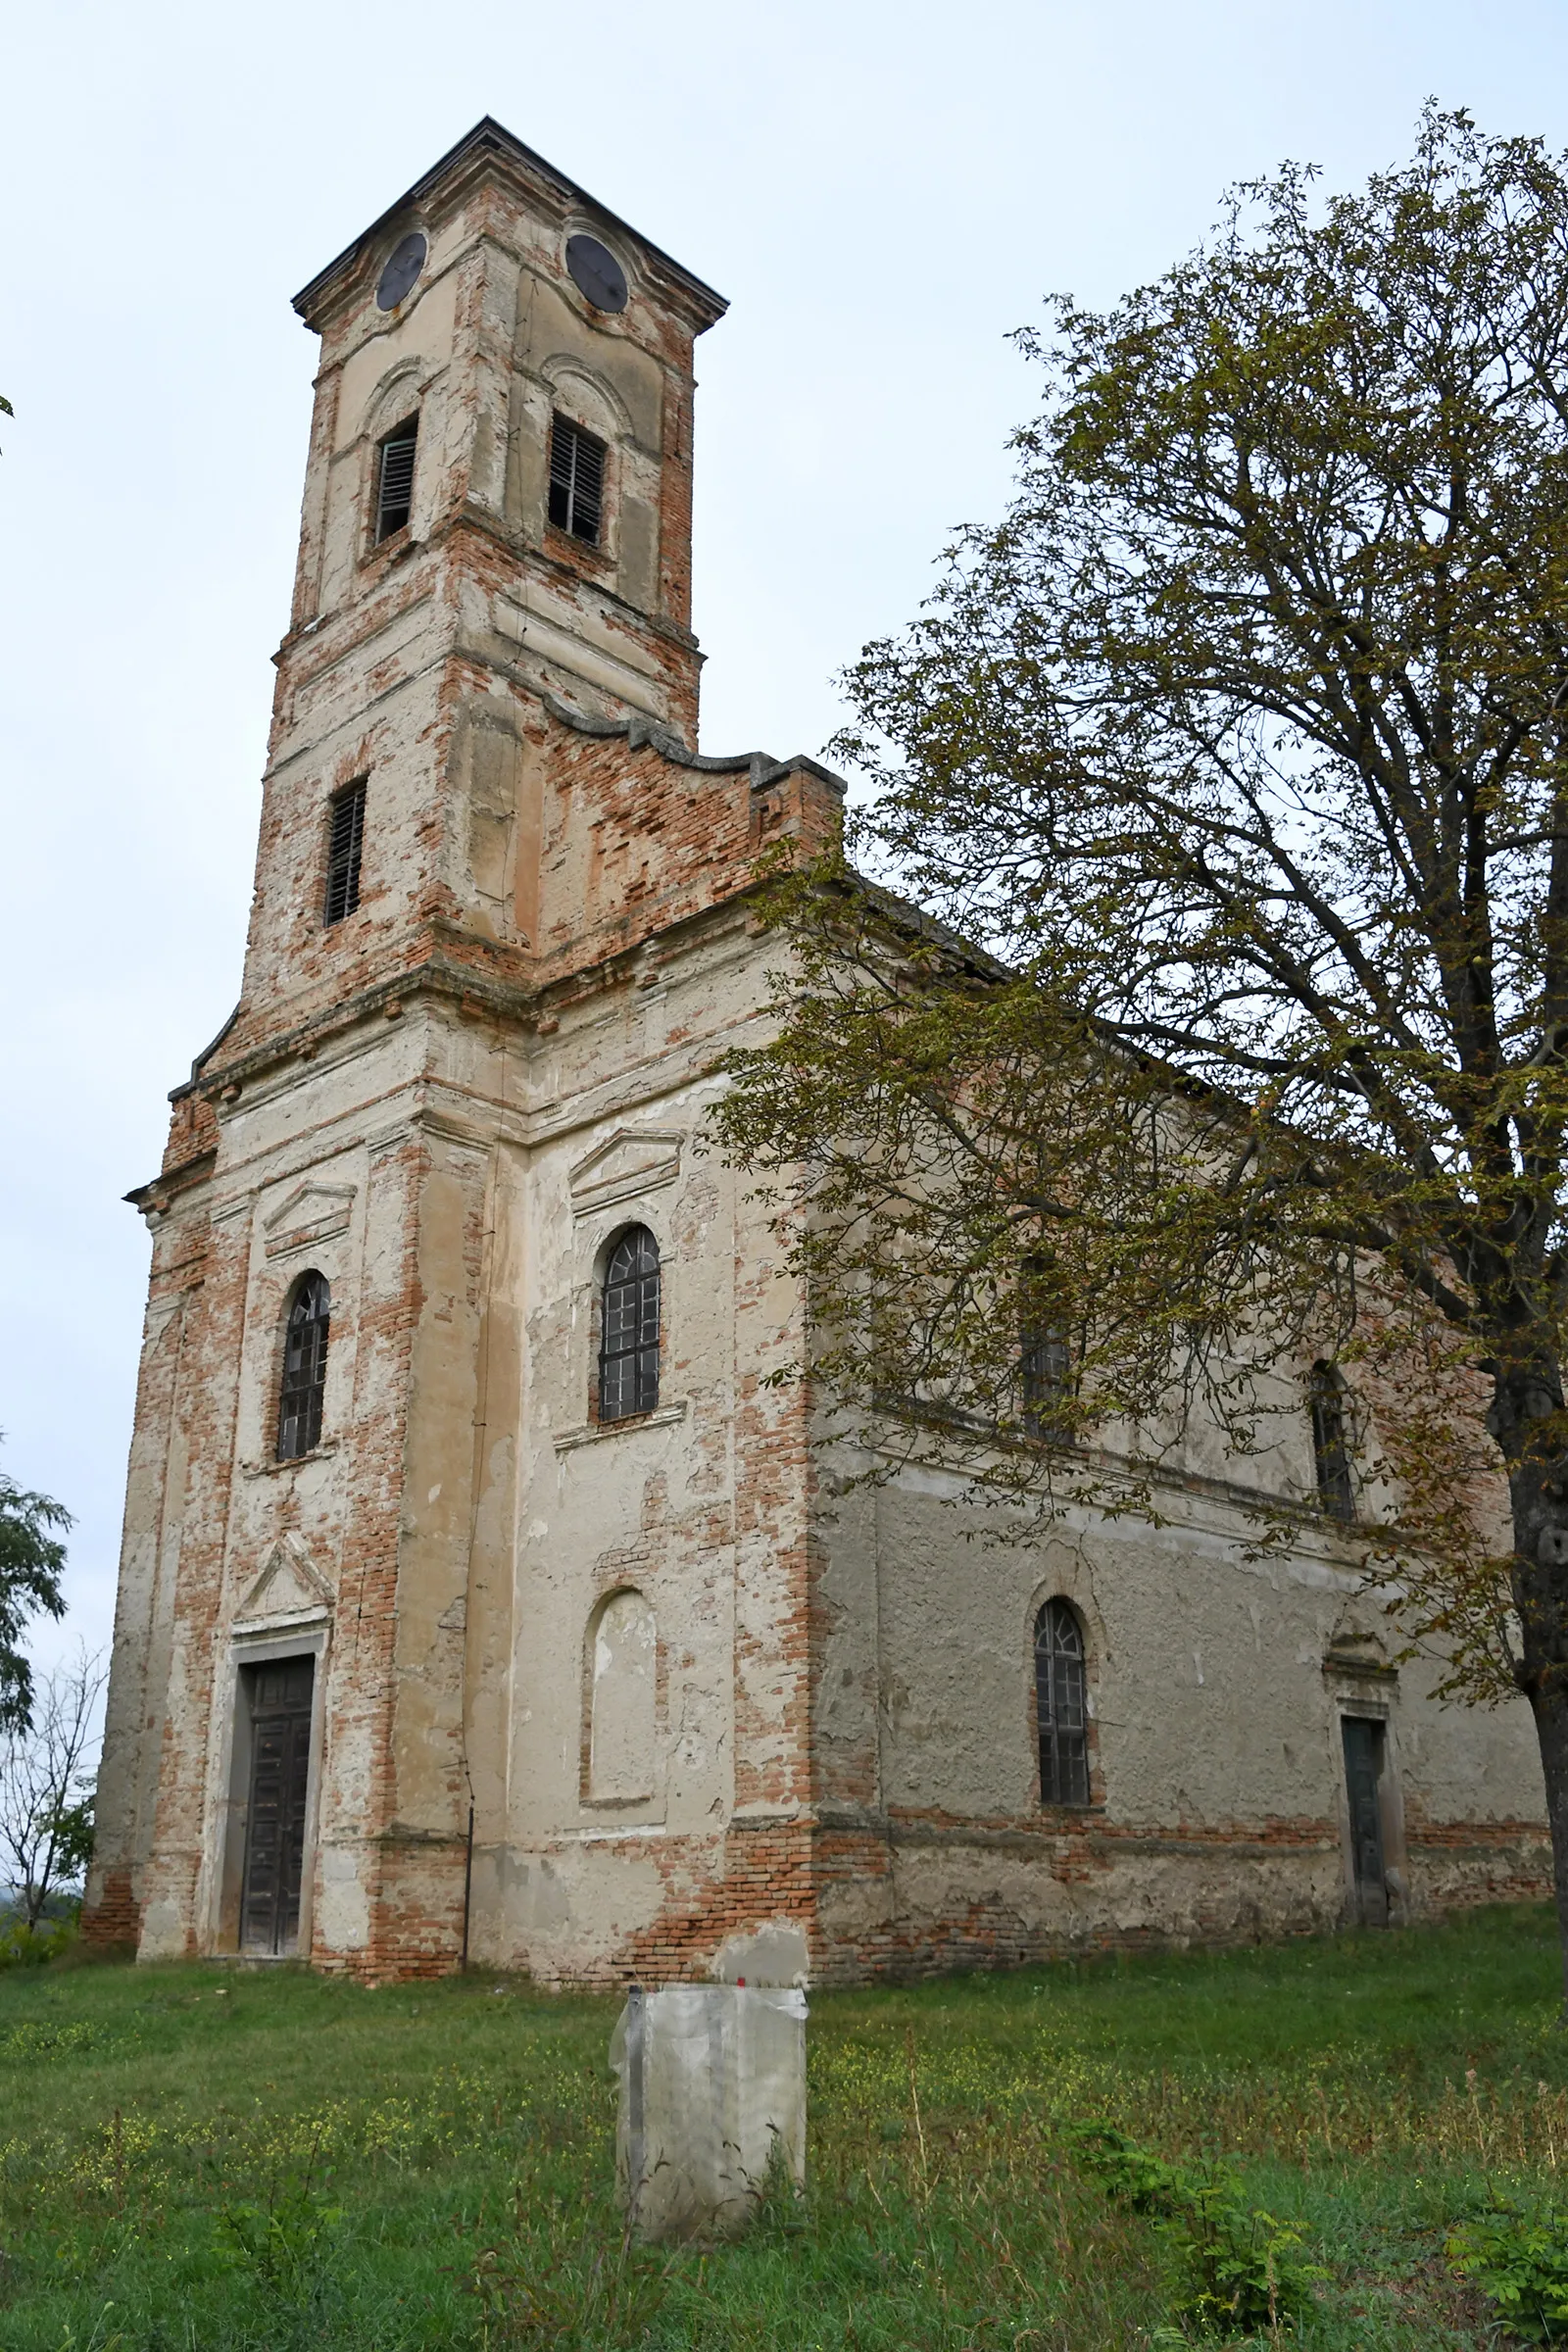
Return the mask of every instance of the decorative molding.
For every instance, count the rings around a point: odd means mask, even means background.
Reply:
[[[300,1185],[263,1220],[266,1255],[271,1259],[333,1238],[345,1232],[350,1224],[357,1187],[328,1185],[308,1181]]]
[[[555,1450],[560,1453],[582,1446],[611,1440],[640,1430],[671,1426],[685,1418],[687,1407],[685,1399],[677,1403],[660,1408],[656,1411],[604,1424],[593,1424],[562,1432],[553,1439]]]
[[[684,1130],[620,1128],[569,1170],[569,1186],[574,1216],[581,1217],[668,1185],[679,1176]]]
[[[335,1598],[330,1582],[316,1565],[303,1540],[292,1531],[279,1539],[235,1614],[236,1628],[246,1621],[318,1618],[329,1611]]]

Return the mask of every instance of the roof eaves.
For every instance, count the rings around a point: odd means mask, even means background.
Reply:
[[[353,261],[365,244],[410,207],[417,204],[464,157],[486,149],[511,156],[552,183],[563,195],[580,200],[606,222],[627,234],[693,292],[714,321],[728,309],[727,300],[493,119],[486,115],[293,298],[293,308],[306,318],[337,273]]]

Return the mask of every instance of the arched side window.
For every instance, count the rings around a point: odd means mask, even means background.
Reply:
[[[1342,1377],[1333,1363],[1321,1359],[1313,1365],[1310,1378],[1310,1410],[1317,1485],[1321,1503],[1330,1516],[1347,1523],[1353,1521],[1355,1514],[1352,1469],[1347,1435],[1345,1387]]]
[[[1026,1328],[1021,1332],[1019,1361],[1024,1432],[1032,1438],[1064,1442],[1070,1435],[1070,1420],[1065,1408],[1072,1392],[1072,1359],[1069,1345],[1060,1332]]]
[[[1083,1634],[1074,1610],[1060,1598],[1048,1601],[1038,1615],[1035,1631],[1035,1656],[1041,1804],[1086,1806],[1090,1801],[1086,1663]]]
[[[278,1460],[294,1459],[316,1447],[320,1438],[330,1312],[330,1289],[325,1277],[314,1270],[303,1275],[294,1288],[285,1326],[276,1449]]]
[[[661,1274],[658,1245],[646,1227],[636,1226],[623,1233],[612,1250],[606,1270],[601,1304],[598,1417],[603,1423],[645,1414],[658,1408],[660,1373]]]

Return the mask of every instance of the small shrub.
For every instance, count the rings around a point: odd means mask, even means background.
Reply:
[[[226,2206],[220,2213],[220,2228],[234,2266],[248,2271],[264,2290],[291,2302],[309,2298],[325,2270],[332,2237],[343,2217],[340,2209],[326,2205],[313,2187],[308,2174],[304,2180],[276,2187],[265,2206]]]
[[[0,1970],[44,1965],[63,1956],[76,1939],[76,1926],[74,1918],[45,1919],[31,1929],[18,1916],[0,1927]]]
[[[1483,2290],[1513,2336],[1526,2342],[1541,2343],[1568,2338],[1568,2212],[1550,2207],[1532,2216],[1499,2199],[1486,2213],[1461,2223],[1448,2237],[1446,2251],[1453,2270]]]
[[[1301,2263],[1296,2253],[1301,2237],[1263,2209],[1247,2207],[1235,2176],[1216,2167],[1202,2176],[1155,2157],[1107,2125],[1080,2126],[1074,2133],[1081,2163],[1117,2202],[1154,2221],[1180,2264],[1175,2315],[1201,2333],[1228,2334],[1294,2328],[1311,2307],[1313,2281],[1325,2275],[1319,2268]]]

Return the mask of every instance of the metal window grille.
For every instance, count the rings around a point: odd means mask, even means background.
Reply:
[[[285,1327],[283,1367],[280,1391],[276,1455],[279,1460],[295,1459],[318,1446],[320,1437],[330,1312],[330,1295],[327,1280],[316,1271],[303,1276],[295,1289]]]
[[[590,545],[598,545],[602,520],[605,446],[569,419],[557,414],[552,420],[550,464],[549,514],[551,522]]]
[[[1057,1599],[1045,1603],[1036,1622],[1035,1656],[1041,1796],[1042,1805],[1088,1805],[1090,1797],[1087,1729],[1087,1690],[1083,1636],[1077,1617],[1067,1602]]]
[[[407,526],[411,514],[418,420],[416,416],[401,424],[380,443],[377,484],[376,536],[377,544]]]
[[[323,915],[325,926],[339,922],[358,907],[360,900],[361,866],[367,788],[366,779],[360,779],[333,797],[329,805],[327,871]]]
[[[1344,1389],[1341,1377],[1333,1365],[1321,1360],[1311,1368],[1310,1407],[1316,1476],[1320,1499],[1327,1514],[1348,1524],[1355,1518],[1353,1478],[1347,1435]]]
[[[620,1238],[610,1259],[604,1280],[599,1369],[599,1420],[607,1422],[654,1411],[659,1401],[661,1297],[660,1259],[657,1244],[646,1228],[634,1227]]]

